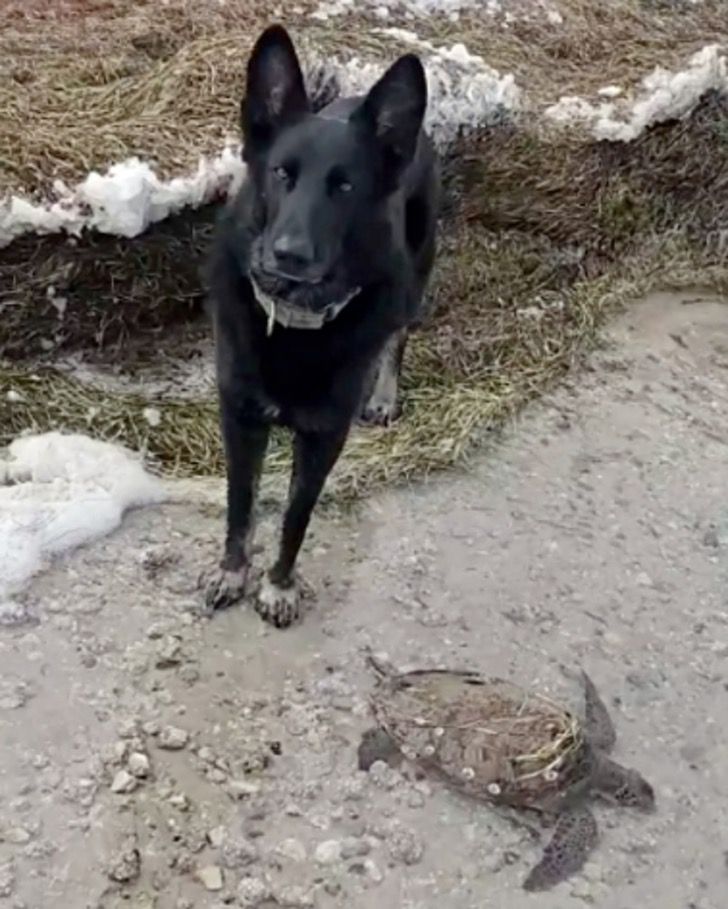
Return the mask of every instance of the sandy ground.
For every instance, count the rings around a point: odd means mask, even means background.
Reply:
[[[647,299],[613,327],[607,343],[589,366],[528,414],[465,474],[377,498],[355,516],[318,517],[302,565],[319,596],[301,625],[283,633],[268,629],[249,608],[234,608],[208,621],[195,616],[197,576],[216,558],[222,526],[219,491],[129,515],[118,533],[57,563],[31,586],[24,619],[0,628],[0,906],[28,909],[262,907],[481,909],[492,907],[720,909],[728,886],[728,738],[724,718],[728,707],[728,479],[728,307],[699,295]],[[548,894],[528,895],[519,886],[540,848],[528,831],[433,782],[378,767],[367,775],[356,770],[356,744],[368,722],[366,698],[373,682],[360,653],[365,643],[388,653],[399,665],[468,665],[579,701],[560,666],[584,664],[611,705],[619,734],[617,758],[640,769],[656,787],[660,809],[652,817],[597,807],[603,840],[584,872]],[[263,521],[262,540],[270,552],[272,516]]]

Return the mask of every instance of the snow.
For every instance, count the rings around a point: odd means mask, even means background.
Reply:
[[[11,443],[0,463],[0,611],[11,612],[14,605],[12,600],[35,574],[44,568],[51,557],[106,535],[118,527],[127,509],[161,502],[167,497],[162,483],[147,473],[138,458],[120,446],[83,436],[51,432],[18,438]]]
[[[0,206],[0,249],[19,235],[30,232],[41,234],[63,232],[78,236],[84,228],[129,238],[139,236],[149,225],[162,220],[186,207],[197,207],[234,191],[240,185],[245,171],[238,145],[227,143],[219,155],[211,158],[202,157],[195,173],[165,181],[159,178],[150,164],[135,157],[113,165],[103,174],[94,171],[72,190],[59,180],[54,187],[56,199],[53,203],[35,203],[14,194]]]
[[[649,127],[657,123],[686,116],[694,109],[704,95],[711,90],[728,92],[728,65],[725,54],[719,45],[708,45],[693,55],[685,69],[675,72],[659,67],[644,78],[636,98],[594,104],[586,99],[577,97],[564,97],[546,110],[546,116],[556,122],[566,125],[585,124],[596,139],[625,142],[633,141]],[[620,94],[619,87],[609,85],[598,93],[603,97],[615,98]]]
[[[471,53],[460,43],[447,47],[439,47],[420,39],[412,32],[398,28],[385,28],[376,30],[414,48],[422,57],[426,69],[429,98],[426,125],[436,143],[441,147],[446,145],[460,133],[492,122],[504,112],[518,110],[522,94],[512,74],[503,75],[485,63],[482,57]],[[383,73],[382,64],[368,63],[355,58],[344,63],[334,63],[335,73],[344,94],[364,93]]]

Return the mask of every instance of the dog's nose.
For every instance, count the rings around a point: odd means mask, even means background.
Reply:
[[[277,266],[290,273],[297,274],[310,266],[314,258],[314,251],[313,246],[304,234],[294,235],[286,233],[280,236],[273,242],[273,251]]]

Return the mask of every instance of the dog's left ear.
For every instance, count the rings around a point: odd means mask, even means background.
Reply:
[[[245,160],[249,160],[249,155],[265,149],[282,126],[309,111],[309,103],[299,62],[292,42],[286,30],[279,24],[266,29],[255,44],[248,63],[246,93],[241,110]]]
[[[427,103],[427,85],[424,69],[419,58],[412,53],[398,59],[372,88],[361,105],[352,117],[371,128],[384,151],[387,168],[395,179],[414,157]]]

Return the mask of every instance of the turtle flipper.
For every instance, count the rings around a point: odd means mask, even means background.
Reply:
[[[650,812],[655,808],[655,797],[653,788],[638,771],[622,766],[604,755],[598,755],[595,771],[592,777],[592,788],[608,801],[616,805],[637,808],[643,811]]]
[[[551,839],[545,848],[541,860],[529,873],[523,884],[525,890],[534,892],[546,890],[565,880],[582,868],[597,841],[598,831],[596,820],[587,806],[578,806],[563,813],[559,816]]]
[[[611,751],[616,741],[616,731],[607,709],[590,677],[582,669],[581,678],[584,689],[585,707],[585,732],[592,746],[602,752],[607,753]]]

